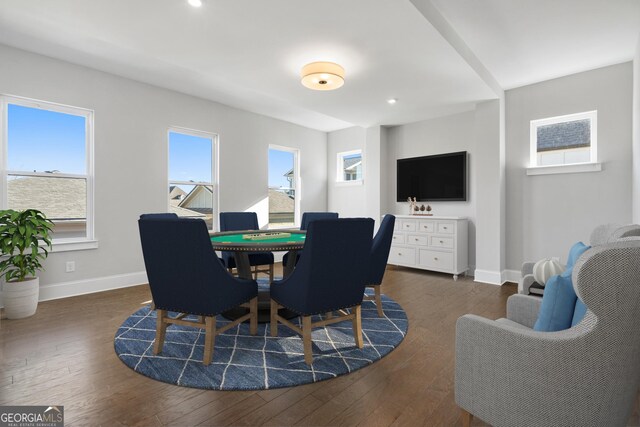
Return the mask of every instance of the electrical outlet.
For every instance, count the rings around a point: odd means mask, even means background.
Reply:
[[[66,271],[67,273],[76,271],[75,270],[75,261],[67,261],[66,264]]]

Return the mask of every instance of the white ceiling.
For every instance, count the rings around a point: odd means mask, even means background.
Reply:
[[[203,0],[205,6],[196,10],[182,0],[3,0],[0,4],[0,43],[58,58],[325,131],[356,125],[364,126],[401,124],[471,108],[476,102],[497,97],[491,89],[409,0],[325,0],[319,3],[308,0]],[[640,0],[434,0],[435,6],[503,87],[508,88],[627,60],[632,57],[640,28]],[[336,91],[318,92],[305,89],[299,82],[300,68],[306,63],[319,60],[339,62],[346,70],[346,84]],[[398,103],[390,107],[385,101],[397,97]]]

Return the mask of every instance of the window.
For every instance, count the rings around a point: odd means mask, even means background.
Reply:
[[[337,182],[361,182],[363,178],[362,169],[362,150],[355,150],[351,151],[338,153],[337,158]]]
[[[208,229],[214,230],[214,221],[217,216],[217,200],[215,180],[215,159],[217,136],[211,133],[173,128],[168,132],[169,158],[169,172],[168,195],[169,211],[175,213],[180,217],[199,218],[206,222]]]
[[[297,150],[278,146],[269,146],[268,157],[268,192],[269,228],[285,228],[295,226],[299,204],[298,202],[299,196],[296,192],[298,177],[298,154]]]
[[[54,222],[53,236],[54,250],[57,244],[72,244],[93,239],[93,111],[46,102],[6,96],[2,96],[2,148],[5,155],[2,160],[3,170],[2,179],[4,196],[0,203],[2,208],[21,210],[32,208],[40,210]],[[76,246],[68,249],[79,249],[97,246]]]
[[[597,160],[597,111],[586,112],[531,121],[530,128],[530,163],[532,168],[587,164],[595,164]]]

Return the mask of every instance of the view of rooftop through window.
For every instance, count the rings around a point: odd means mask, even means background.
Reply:
[[[532,166],[552,166],[595,162],[595,146],[596,136],[595,131],[596,111],[582,113],[531,121]]]
[[[295,199],[296,195],[295,191],[295,152],[292,151],[270,148],[268,154],[268,173],[269,221],[269,228],[274,227],[293,227],[295,224]]]
[[[338,181],[357,181],[362,180],[362,150],[356,150],[356,151],[340,153],[338,155],[338,166],[339,174]]]
[[[87,153],[87,111],[79,111],[78,115],[50,109],[43,102],[43,108],[7,103],[7,208],[18,210],[33,208],[41,210],[49,218],[55,222],[54,238],[70,238],[87,237],[87,180],[88,176]],[[67,107],[60,108],[66,110],[72,109]]]
[[[213,136],[202,136],[173,131],[169,131],[169,187],[168,192],[170,212],[176,213],[179,217],[200,218],[206,221],[208,229],[213,229],[214,217],[213,156]]]

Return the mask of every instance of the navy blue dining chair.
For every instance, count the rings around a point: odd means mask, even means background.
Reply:
[[[271,336],[277,336],[279,322],[301,335],[303,340],[305,362],[310,365],[313,361],[311,332],[313,328],[351,319],[356,346],[363,348],[361,320],[361,307],[367,278],[374,222],[371,218],[345,218],[347,219],[315,220],[309,226],[305,241],[304,250],[297,267],[287,278],[271,283]],[[278,314],[280,307],[286,308],[300,315],[302,327],[300,328]],[[339,317],[332,316],[316,322],[311,321],[313,315],[328,313],[338,311]]]
[[[257,331],[257,299],[258,289],[256,281],[236,279],[225,270],[212,247],[207,227],[202,219],[170,218],[152,218],[142,215],[138,222],[145,266],[157,316],[154,354],[158,354],[162,351],[167,327],[172,324],[205,328],[205,342],[203,362],[207,366],[212,360],[216,336],[248,319],[250,323],[250,334],[255,335]],[[247,306],[250,312],[220,328],[216,328],[216,315],[238,306]],[[187,320],[186,315],[198,315],[197,320]],[[171,317],[168,312],[177,312],[177,317]]]
[[[140,219],[146,219],[144,220],[151,219],[149,220],[166,219],[179,219],[178,215],[174,213],[150,213],[146,214],[142,214],[140,215]]]
[[[301,223],[300,230],[307,230],[309,225],[313,221],[323,219],[338,219],[339,214],[335,212],[304,212],[301,219]],[[287,265],[290,254],[288,251],[283,257],[282,262],[283,266]],[[301,251],[297,251],[297,257],[295,262],[297,263],[299,259]]]
[[[374,296],[364,296],[368,300],[374,300],[377,307],[377,311],[379,318],[384,316],[381,299],[381,286],[386,267],[391,246],[395,222],[395,215],[386,214],[382,221],[378,231],[375,236],[372,244],[367,283],[366,287],[370,287],[374,289]]]
[[[258,218],[256,212],[223,212],[219,214],[220,220],[220,231],[234,231],[259,230]],[[248,254],[249,260],[249,265],[253,267],[254,279],[257,279],[258,273],[265,273],[269,275],[270,282],[273,281],[274,271],[274,255],[270,252],[252,252]],[[233,252],[222,251],[222,259],[231,273],[237,266],[236,260]],[[268,269],[259,269],[258,266],[268,266]]]

